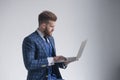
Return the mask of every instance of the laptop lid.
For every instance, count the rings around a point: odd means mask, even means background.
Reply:
[[[77,61],[81,56],[86,45],[87,41],[88,40],[86,40],[82,41],[82,42],[77,55],[76,57]]]

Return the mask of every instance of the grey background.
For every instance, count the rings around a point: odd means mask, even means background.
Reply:
[[[120,80],[120,46],[120,35],[119,37],[120,31],[120,1],[118,0],[0,0],[0,80],[25,80],[26,78],[27,72],[24,67],[22,56],[22,51],[21,47],[22,43],[24,37],[36,30],[38,26],[38,22],[37,20],[38,14],[44,10],[49,10],[53,12],[58,16],[58,21],[57,19],[55,31],[53,35],[55,39],[56,43],[57,54],[59,55],[70,56],[75,56],[77,53],[79,47],[82,40],[87,39],[88,39],[88,42],[86,47],[80,60],[76,62],[69,64],[67,69],[65,70],[61,70],[62,76],[67,80]]]

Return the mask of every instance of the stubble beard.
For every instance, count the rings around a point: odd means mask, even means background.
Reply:
[[[47,36],[52,36],[52,32],[50,30],[50,32],[46,29],[45,28],[44,35]]]

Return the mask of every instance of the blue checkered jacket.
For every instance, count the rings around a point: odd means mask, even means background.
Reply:
[[[24,38],[22,47],[23,57],[24,62],[25,66],[28,71],[27,80],[47,80],[48,71],[47,66],[48,66],[48,62],[46,52],[44,40],[41,38],[37,31],[34,32],[28,36]],[[61,68],[65,68],[67,67],[63,64],[65,63],[58,63],[52,66],[52,71],[55,75],[56,73],[57,78],[62,79],[61,75],[59,71],[59,67]],[[51,37],[53,36],[49,37],[49,41],[50,41],[53,48],[53,53],[52,55],[53,57],[56,56],[55,46],[53,37]]]

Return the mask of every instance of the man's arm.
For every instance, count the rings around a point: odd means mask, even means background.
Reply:
[[[47,58],[39,59],[40,60],[35,59],[34,54],[35,56],[35,46],[34,42],[30,39],[29,38],[25,38],[23,42],[22,49],[23,53],[23,57],[25,66],[28,70],[36,69],[40,69],[39,68],[48,66],[48,62]]]
[[[65,61],[67,59],[65,57],[61,56],[57,56],[53,57],[49,57],[47,58],[49,63],[49,66],[56,65],[61,68],[65,68],[64,69],[68,66],[67,65],[66,63],[58,63],[61,61]]]

